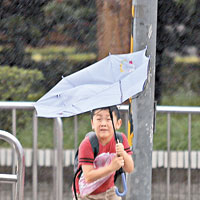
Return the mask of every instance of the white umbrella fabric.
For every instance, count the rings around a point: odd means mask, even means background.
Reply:
[[[129,98],[143,91],[145,83],[147,79],[149,58],[145,56],[146,49],[143,50],[127,54],[110,55],[103,59],[79,71],[64,78],[59,82],[48,92],[35,103],[34,105],[36,109],[38,117],[45,117],[49,118],[62,117],[68,117],[89,111],[96,108],[105,107],[121,104],[122,103]]]

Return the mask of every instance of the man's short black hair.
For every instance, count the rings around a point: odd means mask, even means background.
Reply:
[[[121,117],[120,118],[120,113],[117,106],[116,105],[114,106],[106,107],[93,109],[91,112],[91,119],[93,119],[94,115],[96,110],[105,110],[110,109],[112,113],[113,112],[114,112],[117,118],[118,121]]]

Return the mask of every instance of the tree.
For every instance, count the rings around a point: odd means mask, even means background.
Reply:
[[[52,1],[47,4],[44,9],[45,15],[45,22],[49,24],[52,28],[51,32],[56,32],[66,36],[67,37],[67,43],[73,45],[80,45],[82,50],[95,50],[96,48],[95,43],[96,39],[95,34],[96,36],[96,9],[94,1],[82,0],[63,0],[59,2],[55,1]],[[65,42],[66,44],[66,41],[62,41]]]
[[[162,79],[166,75],[162,74],[162,68],[168,68],[173,67],[173,53],[178,53],[182,55],[188,54],[188,47],[192,46],[196,47],[199,53],[200,47],[200,42],[199,35],[200,29],[198,25],[199,23],[200,12],[199,11],[198,6],[200,6],[200,2],[197,0],[184,1],[180,0],[176,2],[172,0],[164,1],[166,0],[158,0],[158,11],[157,34],[157,41],[156,64],[156,85],[155,96],[156,100],[160,103],[162,95],[163,83]]]
[[[0,44],[5,46],[1,53],[1,64],[6,64],[11,66],[16,65],[20,66],[24,59],[25,53],[24,51],[25,45],[29,44],[33,45],[37,45],[41,38],[45,36],[48,25],[44,23],[44,16],[41,7],[45,5],[49,0],[28,0],[30,1],[16,0],[11,1],[9,0],[2,0],[0,3],[0,19],[1,17],[0,26]]]
[[[200,30],[200,11],[199,9],[200,5],[200,1],[198,0],[191,0],[189,1],[183,1],[182,3],[183,5],[186,9],[186,16],[182,15],[182,22],[184,26],[183,31],[181,34],[182,41],[183,39],[184,41],[184,45],[187,46],[195,46],[197,49],[197,54],[199,54],[200,56],[200,36],[199,38]],[[183,53],[187,54],[188,53],[184,51],[185,49],[183,51]]]
[[[98,17],[97,23],[97,27],[98,53],[99,59],[103,58],[109,54],[109,52],[114,54],[115,53],[128,53],[130,52],[130,48],[131,26],[131,9],[132,1],[130,0],[126,1],[122,0],[118,1],[119,0],[108,0],[110,1],[102,0],[96,0],[97,12]]]

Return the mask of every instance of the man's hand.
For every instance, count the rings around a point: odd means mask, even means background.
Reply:
[[[113,170],[111,171],[116,171],[122,167],[124,166],[124,161],[123,157],[119,156],[121,157],[117,156],[115,156],[112,160],[110,164],[111,169]]]
[[[117,143],[116,146],[116,152],[117,156],[122,156],[123,157],[125,152],[124,149],[124,147],[122,143]]]
[[[129,173],[133,171],[134,169],[134,163],[131,155],[128,154],[124,149],[124,147],[122,143],[117,143],[116,146],[116,152],[117,156],[118,156],[122,157],[124,161],[124,165],[123,167],[124,171]]]

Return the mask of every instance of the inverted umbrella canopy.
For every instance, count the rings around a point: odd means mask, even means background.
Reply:
[[[89,111],[96,108],[106,107],[120,104],[129,98],[143,91],[145,82],[147,78],[149,58],[145,56],[146,49],[132,53],[126,54],[110,55],[103,59],[79,71],[64,78],[47,93],[34,104],[38,116],[50,118],[59,117],[68,117]]]

